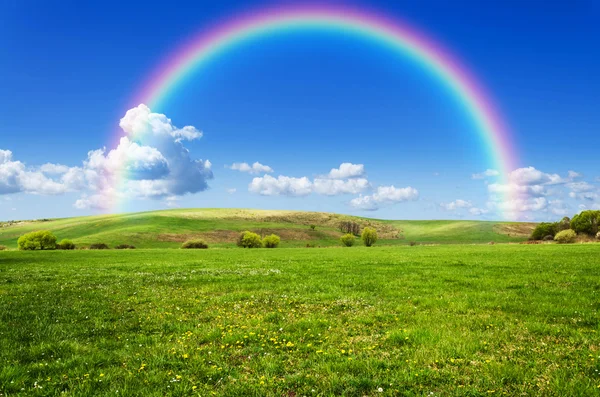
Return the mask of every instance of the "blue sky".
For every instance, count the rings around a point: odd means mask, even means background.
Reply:
[[[162,107],[149,112],[164,114],[173,121],[161,124],[163,136],[138,135],[117,150],[115,136],[132,96],[156,65],[193,34],[241,12],[272,6],[274,2],[173,2],[149,7],[130,2],[8,1],[0,17],[0,88],[0,220],[93,214],[115,210],[132,211],[172,207],[242,207],[330,211],[393,219],[499,219],[505,207],[520,219],[545,220],[600,206],[598,149],[600,142],[600,46],[599,7],[592,2],[442,1],[345,3],[406,20],[442,43],[468,66],[492,95],[513,132],[519,163],[510,180],[511,188],[520,191],[517,202],[498,204],[494,177],[473,178],[492,166],[467,114],[438,81],[409,60],[371,42],[317,31],[278,35],[227,52],[196,72]],[[97,170],[118,169],[121,156],[127,156],[134,181],[117,208],[108,202],[107,184]],[[253,173],[230,169],[234,162],[269,166]],[[194,126],[199,133],[175,143],[183,126]],[[140,111],[134,117],[154,117]],[[337,179],[328,174],[338,168]]]

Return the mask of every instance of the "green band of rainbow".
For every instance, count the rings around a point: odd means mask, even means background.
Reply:
[[[505,182],[509,173],[516,166],[516,151],[512,145],[511,138],[491,99],[479,84],[476,78],[447,51],[420,32],[406,24],[364,11],[336,6],[297,8],[284,7],[262,10],[233,19],[209,31],[203,31],[178,50],[156,69],[135,98],[134,105],[145,103],[154,111],[158,111],[180,85],[198,69],[217,55],[234,49],[242,43],[290,31],[323,30],[358,36],[383,44],[411,59],[438,79],[454,96],[470,116],[478,131],[487,155],[490,159],[490,167],[500,171],[499,182]],[[510,192],[505,199],[510,199]]]

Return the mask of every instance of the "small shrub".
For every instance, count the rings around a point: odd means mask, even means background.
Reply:
[[[280,237],[274,234],[271,234],[271,235],[264,237],[262,242],[264,247],[267,248],[275,248],[279,245],[280,241]]]
[[[370,227],[366,227],[363,231],[361,235],[361,238],[365,246],[369,247],[373,245],[377,240],[377,233],[375,229]]]
[[[132,245],[125,244],[121,244],[116,246],[115,245],[115,249],[135,249],[136,247]]]
[[[261,238],[258,234],[248,231],[244,231],[246,232],[241,233],[236,244],[240,247],[245,248],[259,248],[263,247]]]
[[[548,235],[544,237],[543,240],[544,241],[553,241],[554,239],[554,237],[552,235]]]
[[[577,235],[575,231],[571,229],[570,229],[558,232],[554,238],[555,242],[556,241],[560,244],[566,244],[575,242]]]
[[[200,239],[192,239],[194,240],[189,240],[183,243],[181,247],[183,249],[207,249],[208,245],[204,240]]]
[[[54,250],[56,247],[56,237],[49,231],[38,231],[34,232],[31,232],[21,236],[18,240],[18,244],[19,250]]]
[[[56,245],[56,249],[61,250],[74,250],[76,247],[74,243],[70,240],[66,239],[63,239],[61,242]]]
[[[316,229],[316,225],[312,224],[310,226],[311,230],[315,231],[314,230]]]
[[[102,250],[109,249],[109,247],[107,244],[103,243],[94,243],[96,244],[91,244],[89,247],[90,250]]]
[[[353,234],[349,233],[346,234],[340,237],[340,239],[343,245],[347,247],[350,247],[354,245],[355,243],[355,237]]]
[[[3,251],[8,249],[6,246],[2,245],[0,245],[0,251]]]
[[[418,243],[414,241],[410,241],[409,244],[411,246],[416,246],[417,244]]]

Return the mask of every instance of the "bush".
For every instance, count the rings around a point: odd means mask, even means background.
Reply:
[[[577,236],[577,233],[573,230],[572,229],[568,229],[560,232],[555,235],[554,240],[561,244],[574,243]]]
[[[311,230],[315,231],[314,230],[316,229],[316,225],[312,224],[310,226]]]
[[[354,245],[355,243],[355,237],[353,234],[349,233],[340,237],[340,239],[343,245],[347,247],[350,247]]]
[[[8,249],[6,246],[2,245],[0,245],[0,251],[3,251]]]
[[[76,247],[74,243],[70,240],[66,239],[63,239],[61,242],[56,245],[56,249],[61,250],[74,250]]]
[[[280,241],[280,237],[274,234],[272,234],[269,236],[264,237],[262,242],[264,247],[267,248],[275,248],[279,245]]]
[[[361,238],[365,246],[369,247],[373,245],[377,240],[377,233],[375,229],[370,227],[366,227],[363,231],[361,235]]]
[[[207,249],[208,245],[204,240],[200,239],[192,239],[194,240],[189,240],[183,243],[181,247],[183,249]]]
[[[580,213],[574,216],[571,222],[571,229],[577,233],[581,233],[586,234],[590,236],[595,236],[598,232],[600,220],[600,210],[587,210]]]
[[[109,247],[107,244],[103,243],[94,243],[96,244],[91,244],[89,247],[89,249],[94,250],[102,250],[109,249]]]
[[[240,247],[247,248],[259,248],[263,247],[261,238],[258,234],[248,231],[244,231],[246,232],[241,233],[236,244]]]
[[[414,241],[410,241],[409,245],[412,246],[416,246],[417,244],[418,243]]]
[[[536,226],[531,235],[531,240],[542,240],[546,236],[550,235],[553,239],[557,231],[557,227],[555,223],[550,223],[542,222]]]
[[[120,244],[115,247],[115,249],[135,249],[136,247],[132,245],[124,244]]]
[[[550,235],[548,235],[544,237],[543,240],[544,241],[552,241],[554,240],[554,236]]]
[[[22,236],[18,240],[18,244],[19,250],[34,250],[38,249],[43,250],[54,250],[56,247],[56,238],[51,232],[47,231],[37,231],[28,233]]]

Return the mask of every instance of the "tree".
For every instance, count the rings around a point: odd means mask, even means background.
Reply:
[[[21,236],[18,240],[18,244],[19,250],[54,250],[56,247],[56,237],[49,231],[38,231],[34,232],[31,232]]]
[[[274,234],[271,234],[271,235],[264,237],[262,242],[264,247],[267,248],[275,248],[279,245],[280,241],[280,237]]]
[[[575,242],[577,235],[575,231],[571,229],[567,229],[569,230],[564,230],[556,234],[555,238],[554,239],[560,244],[564,244],[571,243]]]
[[[356,236],[360,235],[360,225],[355,222],[349,221],[342,221],[340,224],[340,231],[344,233],[350,233]]]
[[[571,228],[577,233],[581,233],[586,234],[590,236],[594,236],[598,233],[599,229],[600,217],[600,210],[587,210],[575,215],[571,221]]]
[[[355,237],[353,234],[349,233],[346,234],[340,237],[340,239],[343,245],[347,247],[350,247],[354,245],[355,243]]]
[[[258,234],[248,231],[246,231],[241,233],[236,244],[240,247],[247,248],[259,248],[263,247],[261,238]]]
[[[363,231],[361,235],[361,238],[365,246],[369,247],[373,245],[377,240],[377,233],[375,229],[370,227],[366,227]]]
[[[562,220],[556,223],[556,231],[557,233],[561,231],[570,229],[571,227],[571,219],[568,217],[566,216],[562,218]]]
[[[550,236],[554,237],[557,231],[555,223],[550,223],[542,222],[536,226],[531,235],[531,240],[542,240],[546,236],[550,235]]]

